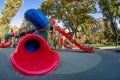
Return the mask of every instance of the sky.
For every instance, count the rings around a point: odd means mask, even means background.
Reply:
[[[10,24],[12,26],[16,26],[20,27],[21,24],[24,17],[24,15],[25,11],[32,8],[37,9],[41,4],[42,3],[46,0],[24,0],[23,4],[22,5],[19,9],[17,13],[13,18]],[[94,14],[89,14],[92,16],[96,19],[102,18],[103,17],[101,13],[96,13]],[[4,1],[6,0],[0,0],[0,17],[2,15],[1,12],[4,7]],[[97,11],[100,11],[99,5],[97,3],[96,5]],[[60,25],[61,25],[61,24],[60,23]],[[120,26],[120,25],[119,24],[119,26]]]
[[[33,9],[31,8],[37,9],[41,4],[41,3],[45,1],[46,0],[24,0],[23,4],[22,5],[19,9],[17,13],[13,18],[10,24],[12,26],[16,25],[16,26],[20,27],[20,23],[21,24],[24,17],[24,13],[29,9]],[[0,15],[1,17],[1,12],[4,7],[4,1],[6,0],[0,0]]]

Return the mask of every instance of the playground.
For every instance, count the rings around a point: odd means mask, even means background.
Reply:
[[[1,62],[0,69],[0,80],[57,80],[120,80],[120,75],[119,77],[120,71],[120,42],[119,44],[120,37],[119,32],[120,34],[119,23],[117,22],[119,15],[118,4],[114,4],[118,8],[113,9],[116,10],[116,14],[115,18],[110,17],[106,16],[104,12],[102,12],[106,19],[101,19],[97,20],[88,14],[96,11],[94,8],[101,6],[101,11],[103,2],[101,0],[97,2],[97,1],[92,2],[88,0],[89,1],[81,1],[79,4],[79,1],[61,1],[57,2],[57,0],[50,0],[52,1],[47,0],[41,4],[41,7],[37,9],[32,8],[28,9],[24,12],[24,18],[21,24],[20,28],[11,27],[11,29],[9,24],[16,12],[14,11],[9,15],[9,18],[5,17],[8,14],[4,13],[7,12],[10,3],[11,3],[12,5],[13,1],[9,2],[9,1],[5,0],[5,8],[2,13],[3,17],[0,16],[0,29],[0,64]],[[17,11],[22,3],[22,0],[16,5],[20,5],[13,7]],[[89,9],[93,7],[93,10]],[[81,10],[80,12],[79,14],[79,10]],[[62,10],[63,7],[63,12]]]
[[[13,53],[15,49],[16,48],[9,48],[5,49],[0,49],[1,54],[0,55],[0,64],[1,62],[0,71],[0,79],[5,80],[10,80],[8,79],[15,80],[82,80],[80,79],[85,80],[119,80],[120,78],[119,76],[120,72],[120,67],[119,69],[120,63],[120,54],[112,49],[95,49],[95,53],[93,54],[89,54],[82,51],[77,50],[73,51],[69,50],[62,50],[64,51],[57,50],[61,58],[60,61],[59,66],[52,72],[46,75],[34,77],[26,76],[22,75],[15,71],[10,63],[9,58],[12,52]]]

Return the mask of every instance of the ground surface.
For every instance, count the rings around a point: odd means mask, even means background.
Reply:
[[[24,76],[19,74],[15,71],[10,63],[9,58],[12,52],[14,52],[15,49],[13,48],[8,48],[6,49],[0,49],[0,80],[120,80],[120,52],[116,52],[113,50],[103,50],[97,49],[95,50],[95,54],[85,53],[81,51],[77,50],[73,51],[65,50],[62,51],[58,50],[57,51],[60,55],[60,62],[58,68],[52,72],[46,75],[42,76],[34,77]]]

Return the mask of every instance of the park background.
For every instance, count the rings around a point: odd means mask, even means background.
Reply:
[[[109,0],[111,1],[103,0],[91,0],[93,1],[87,0],[65,0],[67,1],[61,0],[17,0],[0,0],[0,35],[1,43],[4,39],[5,34],[10,30],[11,27],[13,29],[15,33],[19,35],[20,36],[15,38],[21,38],[22,34],[25,34],[30,31],[36,28],[24,19],[24,12],[29,9],[33,8],[41,10],[47,17],[52,17],[57,20],[58,25],[60,26],[72,36],[74,36],[79,43],[84,45],[85,46],[90,47],[94,47],[96,48],[106,46],[111,46],[117,48],[119,48],[120,42],[120,4],[119,0]]]

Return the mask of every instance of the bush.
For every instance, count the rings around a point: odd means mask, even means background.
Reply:
[[[105,43],[104,44],[104,45],[109,46],[114,46],[115,45],[114,42],[107,42]]]

